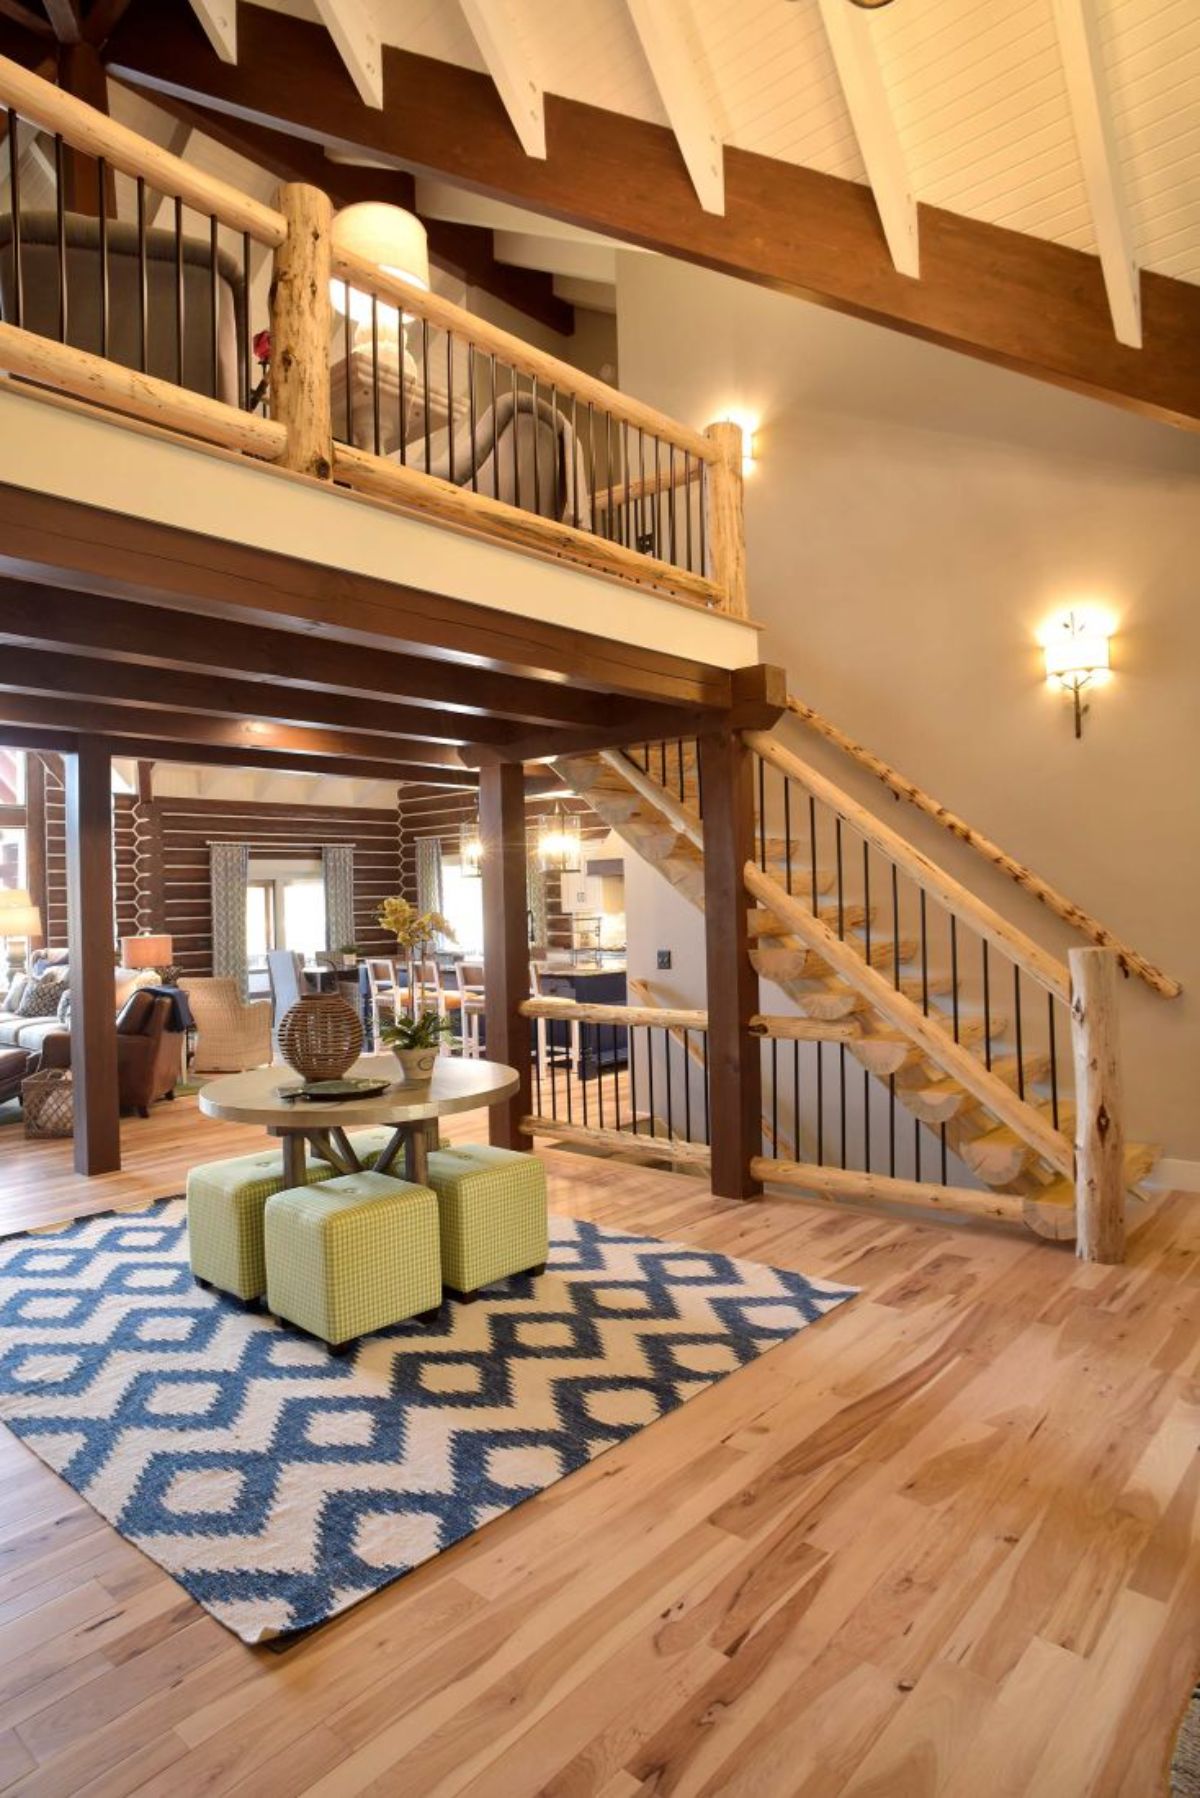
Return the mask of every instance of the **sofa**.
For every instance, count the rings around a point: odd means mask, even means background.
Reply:
[[[149,1106],[158,1100],[173,1097],[174,1087],[182,1076],[184,1032],[170,1027],[176,1013],[173,999],[165,994],[156,994],[152,987],[141,987],[132,993],[116,1019],[120,1109],[149,1116]],[[42,1038],[40,1070],[71,1067],[71,1036],[60,1025]]]
[[[21,1048],[32,1054],[40,1052],[45,1038],[70,1027],[63,1003],[68,993],[68,968],[65,960],[55,961],[38,957],[33,961],[34,975],[18,975],[10,982],[7,993],[0,993],[0,1048]],[[114,971],[114,1011],[119,1015],[134,991],[161,983],[153,970],[135,970],[118,967]],[[24,1016],[18,1009],[30,978],[48,978],[61,990],[54,995],[56,1002],[53,1010],[38,1016]]]

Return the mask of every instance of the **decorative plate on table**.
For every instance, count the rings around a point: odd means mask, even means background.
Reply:
[[[308,1082],[294,1087],[279,1089],[279,1097],[288,1102],[336,1103],[379,1096],[388,1091],[392,1083],[387,1080],[364,1078],[343,1078]]]

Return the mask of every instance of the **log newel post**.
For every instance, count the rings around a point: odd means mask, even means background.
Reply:
[[[333,446],[330,351],[334,320],[330,289],[332,262],[332,202],[321,190],[302,184],[283,184],[276,192],[275,205],[287,221],[287,237],[275,251],[270,293],[271,362],[270,367],[270,413],[287,431],[287,446],[280,460],[281,465],[328,481],[333,477]]]
[[[751,1160],[762,1152],[762,1083],[760,1042],[749,1027],[759,1008],[758,981],[751,963],[744,867],[754,856],[754,790],[752,753],[737,732],[726,729],[699,737],[699,761],[704,803],[704,872],[712,1190],[719,1197],[748,1198],[761,1194],[761,1184],[751,1173]]]
[[[486,999],[485,1019],[487,1059],[515,1067],[521,1078],[520,1090],[509,1102],[489,1108],[489,1134],[492,1145],[518,1149],[530,1146],[520,1130],[521,1119],[532,1112],[531,1066],[531,1027],[519,1008],[529,997],[528,908],[524,776],[521,764],[506,763],[486,766],[480,770],[479,802]]]
[[[1080,1259],[1109,1264],[1121,1263],[1125,1250],[1125,1153],[1117,1007],[1118,957],[1114,951],[1098,948],[1077,948],[1069,951],[1072,994],[1071,1011],[1076,1103],[1075,1146],[1076,1214],[1076,1252]]]
[[[709,425],[704,434],[716,450],[716,458],[705,467],[705,487],[706,521],[710,575],[723,595],[722,610],[736,617],[748,615],[743,497],[743,442],[741,427],[727,420]]]
[[[120,1169],[120,1135],[117,1048],[114,1008],[114,954],[113,841],[110,755],[98,740],[84,738],[77,754],[65,756],[67,880],[70,947],[71,1056],[74,1105],[74,1167],[79,1174],[96,1175]]]

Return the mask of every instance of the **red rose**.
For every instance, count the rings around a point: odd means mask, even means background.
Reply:
[[[264,329],[255,334],[253,341],[253,351],[256,358],[264,366],[269,362],[271,354],[271,336],[269,330]]]

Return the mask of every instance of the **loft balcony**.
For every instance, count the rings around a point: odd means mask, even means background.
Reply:
[[[271,579],[299,601],[296,563],[330,574],[297,610],[273,602],[271,623],[501,660],[493,639],[520,636],[512,621],[599,641],[588,653],[595,671],[618,645],[726,672],[758,661],[757,634],[746,618],[739,433],[726,423],[699,433],[338,244],[329,201],[313,187],[284,186],[272,207],[239,192],[9,61],[0,58],[0,112],[9,200],[0,225],[0,480],[5,483],[6,569],[55,584],[133,589],[136,553],[243,570],[232,549],[287,559]],[[53,207],[37,207],[21,189],[21,148],[31,132],[54,144]],[[356,578],[370,584],[376,611],[395,587],[393,631],[365,630],[350,593]],[[203,581],[150,584],[163,603],[208,610]],[[431,601],[472,608],[430,632]],[[72,209],[88,169],[99,216]],[[685,703],[708,698],[687,675],[671,694]],[[118,181],[129,217],[108,217]],[[427,640],[399,620],[424,613]],[[340,317],[330,292],[341,283]]]

